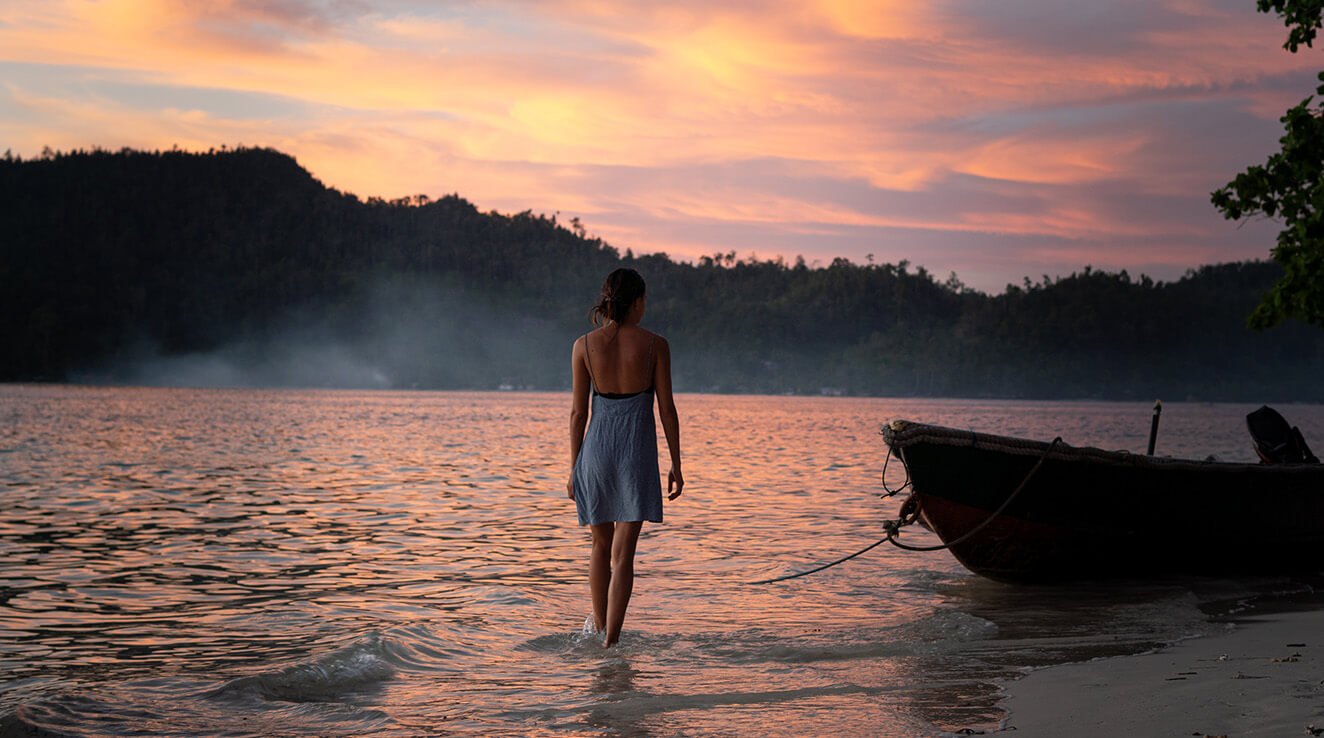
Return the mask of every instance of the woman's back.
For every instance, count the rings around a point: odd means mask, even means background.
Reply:
[[[585,345],[594,392],[619,395],[636,394],[653,388],[653,372],[657,335],[636,325],[623,325],[612,323],[586,334]]]

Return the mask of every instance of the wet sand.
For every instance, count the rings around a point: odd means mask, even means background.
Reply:
[[[1258,615],[1229,625],[1225,633],[1184,641],[1154,653],[1046,668],[1005,686],[1008,715],[1003,728],[1021,738],[1111,736],[1281,736],[1324,735],[1324,610]]]

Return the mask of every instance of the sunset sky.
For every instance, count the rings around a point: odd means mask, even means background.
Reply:
[[[608,0],[513,0],[486,2],[183,0],[0,0],[0,146],[26,158],[51,149],[269,146],[290,153],[325,184],[366,197],[458,193],[484,209],[574,216],[617,248],[687,257],[735,250],[740,257],[909,261],[994,293],[1023,277],[1065,274],[1089,265],[1170,279],[1199,264],[1267,256],[1277,229],[1273,222],[1229,223],[1209,205],[1209,192],[1277,149],[1282,111],[1312,92],[1324,60],[1318,50],[1284,51],[1285,30],[1279,17],[1254,12],[1255,0],[908,0],[612,2]]]

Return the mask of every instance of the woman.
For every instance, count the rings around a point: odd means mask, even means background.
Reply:
[[[679,498],[684,485],[680,458],[678,417],[672,394],[669,345],[665,339],[639,326],[646,307],[644,280],[635,270],[622,268],[612,272],[604,282],[600,301],[588,314],[599,327],[575,341],[572,352],[573,398],[570,419],[571,474],[567,486],[568,496],[576,502],[579,524],[592,527],[589,578],[593,611],[584,629],[604,633],[604,647],[618,642],[633,583],[634,553],[643,521],[662,522],[663,513],[652,403],[655,396],[670,453],[671,467],[668,476],[668,500]],[[590,392],[592,396],[592,416],[588,415]]]

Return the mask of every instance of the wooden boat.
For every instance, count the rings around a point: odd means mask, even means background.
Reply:
[[[936,534],[968,570],[997,580],[1024,581],[1195,574],[1230,575],[1324,572],[1324,465],[1235,463],[1174,459],[1014,438],[896,420],[883,430],[885,440],[907,468],[920,523]]]

